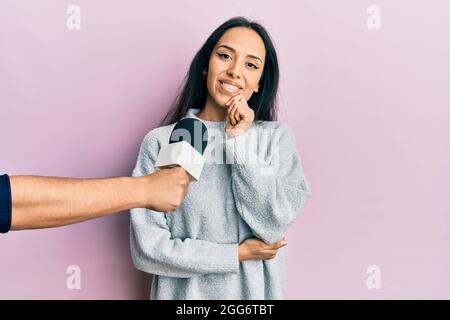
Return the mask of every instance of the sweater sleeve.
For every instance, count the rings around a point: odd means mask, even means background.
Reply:
[[[297,150],[294,134],[288,126],[281,124],[277,129],[257,129],[253,127],[246,133],[226,140],[225,145],[227,160],[232,162],[232,188],[239,214],[252,230],[255,236],[268,243],[273,243],[283,238],[288,228],[294,221],[308,198],[312,195],[309,185],[302,168],[300,155]]]
[[[183,239],[172,238],[170,230],[165,217],[165,213],[141,208],[131,209],[131,229],[130,234],[132,259],[136,268],[142,271],[158,275],[183,278],[191,277],[211,273],[238,273],[238,244],[222,244],[206,241],[187,238]],[[133,172],[133,176],[142,176],[150,174],[155,171],[154,166],[159,148],[158,140],[149,133],[144,140],[141,146],[136,166]],[[168,214],[181,214],[175,211]]]

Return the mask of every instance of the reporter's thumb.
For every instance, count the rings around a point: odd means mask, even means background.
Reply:
[[[184,168],[180,166],[177,166],[173,168],[174,172],[176,173],[178,177],[189,184],[190,180],[190,175]]]

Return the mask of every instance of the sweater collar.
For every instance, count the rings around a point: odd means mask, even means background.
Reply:
[[[204,120],[198,117],[197,114],[202,110],[194,108],[190,108],[187,112],[185,118],[193,118],[202,121],[207,127],[208,128],[221,128],[225,126],[226,121],[210,121]]]

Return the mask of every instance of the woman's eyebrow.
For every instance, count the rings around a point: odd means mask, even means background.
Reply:
[[[219,46],[218,47],[218,48],[223,47],[230,50],[230,51],[235,52],[237,51],[233,48],[227,45],[221,45]],[[247,57],[250,57],[261,61],[262,63],[262,61],[263,60],[258,57],[254,55],[247,55]]]

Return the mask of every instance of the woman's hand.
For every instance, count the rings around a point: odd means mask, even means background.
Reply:
[[[254,111],[249,107],[246,100],[242,94],[239,94],[232,97],[224,106],[228,106],[227,113],[227,121],[226,130],[227,134],[233,137],[239,135],[243,134],[249,130],[255,117]]]
[[[259,260],[269,260],[275,258],[277,253],[279,249],[287,245],[287,241],[281,240],[273,244],[267,244],[261,240],[255,239],[248,239],[239,245],[238,251],[239,255],[239,261],[252,260],[258,259]]]

